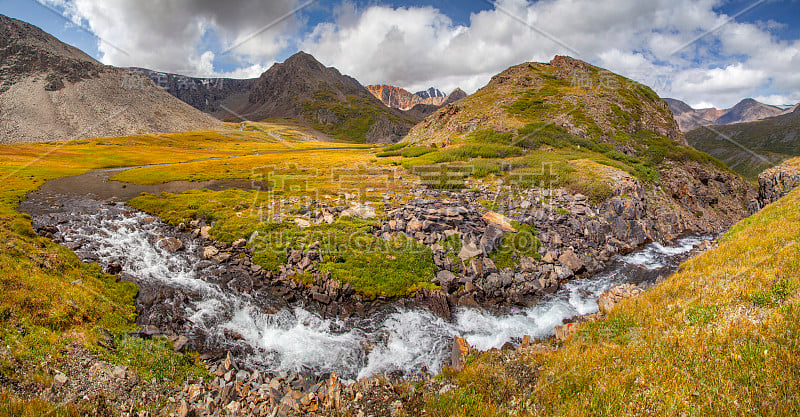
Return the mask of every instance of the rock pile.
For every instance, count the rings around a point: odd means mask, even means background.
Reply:
[[[342,406],[343,386],[335,373],[322,376],[307,374],[281,373],[277,375],[262,373],[258,371],[251,372],[237,367],[230,354],[225,359],[209,367],[213,378],[212,382],[196,381],[187,381],[182,390],[184,397],[181,402],[177,415],[183,417],[190,415],[205,416],[248,415],[253,416],[285,416],[337,410]]]

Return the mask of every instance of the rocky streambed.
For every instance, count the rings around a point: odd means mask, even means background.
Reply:
[[[672,271],[704,239],[697,237],[681,238],[671,245],[654,243],[625,255],[614,255],[603,245],[603,266],[575,266],[576,271],[568,270],[570,279],[579,268],[585,273],[571,280],[559,280],[562,266],[572,259],[552,260],[528,270],[492,271],[481,253],[469,254],[472,264],[462,264],[458,274],[472,285],[450,285],[453,278],[440,272],[455,269],[439,258],[440,274],[435,278],[445,289],[448,318],[418,300],[378,300],[361,307],[361,312],[338,311],[330,315],[330,306],[348,297],[348,288],[339,286],[331,300],[314,296],[331,294],[325,283],[312,292],[278,276],[271,276],[249,261],[241,245],[216,244],[204,238],[201,225],[179,230],[120,202],[133,195],[98,192],[91,186],[69,189],[68,181],[49,183],[21,205],[21,210],[32,214],[35,229],[76,252],[83,261],[100,263],[105,269],[137,284],[140,290],[136,305],[143,338],[161,334],[171,338],[177,349],[188,348],[203,352],[210,362],[222,364],[226,359],[240,369],[322,375],[333,371],[346,380],[383,373],[397,373],[407,375],[436,373],[450,356],[454,337],[462,337],[473,347],[480,350],[520,344],[524,335],[541,338],[553,336],[554,327],[575,316],[597,312],[597,297],[616,283],[633,283],[644,287]],[[426,199],[393,210],[377,233],[396,233],[410,228],[423,241],[436,246],[436,234],[444,234],[430,213],[437,199]],[[485,308],[505,294],[486,284],[494,281],[501,290],[504,274],[509,274],[510,288],[516,288],[519,279],[537,274],[536,299],[505,305],[503,309]],[[467,212],[439,207],[444,217],[467,216],[460,224],[473,228],[466,245],[479,252],[486,243],[487,225]],[[554,223],[543,232],[551,240],[562,236],[555,231],[572,221],[567,214],[552,215],[533,209],[533,216],[550,216]],[[581,197],[566,196],[572,210],[583,213],[593,210]],[[289,254],[285,271],[295,267],[307,254]],[[81,181],[107,181],[107,173],[82,175]],[[568,251],[561,250],[551,254],[544,250],[546,256],[558,258]],[[173,191],[206,185],[188,183]],[[112,184],[119,190],[128,190],[121,184]]]

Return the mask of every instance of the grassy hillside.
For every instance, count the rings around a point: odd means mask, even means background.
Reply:
[[[357,143],[363,143],[376,142],[372,138],[376,136],[396,136],[399,140],[413,123],[410,119],[401,116],[372,97],[364,97],[360,95],[348,95],[342,99],[329,92],[323,91],[317,91],[309,98],[302,100],[302,118],[310,123],[314,128],[339,140]]]
[[[720,240],[719,246],[684,263],[678,272],[640,297],[627,300],[616,306],[607,319],[583,325],[574,336],[555,351],[546,347],[527,349],[521,358],[510,361],[497,352],[473,357],[463,371],[450,371],[443,374],[442,381],[456,384],[457,388],[443,395],[430,395],[427,405],[429,415],[472,415],[489,416],[515,414],[575,416],[596,415],[634,416],[645,415],[758,415],[797,415],[800,410],[800,362],[798,358],[800,341],[800,190],[796,190],[786,197],[738,224]],[[535,375],[533,386],[525,391],[518,388],[530,382],[520,370],[528,369]]]
[[[732,169],[749,179],[755,180],[760,172],[789,158],[800,155],[800,111],[755,122],[734,124],[725,126],[701,127],[686,133],[686,137],[689,143],[697,149],[712,155],[723,162]]]
[[[378,156],[392,158],[406,167],[436,163],[470,163],[478,176],[505,170],[512,176],[551,163],[561,175],[555,175],[559,185],[568,185],[581,177],[591,177],[591,173],[567,161],[586,159],[626,171],[645,181],[659,181],[659,166],[666,161],[695,161],[724,168],[722,164],[686,145],[667,106],[650,88],[610,72],[567,57],[558,57],[548,64],[528,63],[512,67],[494,77],[490,83],[471,96],[440,110],[412,129],[405,141],[411,144],[403,151],[386,152]]]

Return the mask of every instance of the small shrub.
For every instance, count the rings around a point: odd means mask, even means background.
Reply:
[[[710,323],[715,318],[717,314],[717,310],[716,306],[697,306],[689,309],[687,315],[687,319],[691,325],[706,324]]]
[[[785,279],[780,279],[773,284],[771,288],[767,289],[754,291],[749,294],[748,299],[753,303],[761,307],[771,307],[786,299],[791,294],[791,289],[789,281]]]
[[[418,157],[429,153],[434,152],[434,149],[423,146],[415,146],[413,147],[409,147],[401,151],[401,155],[406,158]]]

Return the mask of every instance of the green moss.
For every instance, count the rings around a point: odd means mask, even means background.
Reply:
[[[418,290],[426,288],[437,288],[430,281],[436,270],[430,249],[415,240],[401,237],[388,241],[365,234],[357,237],[350,236],[351,243],[338,247],[335,255],[328,256],[325,262],[319,264],[320,271],[330,271],[332,278],[352,284],[360,293],[369,297],[384,296],[390,297],[411,295]]]
[[[380,149],[383,151],[386,152],[397,151],[402,149],[409,145],[407,144],[409,143],[404,143],[400,142],[402,143],[398,143],[386,146]]]
[[[536,231],[534,227],[514,221],[512,221],[512,226],[518,231],[515,233],[505,233],[501,245],[489,255],[499,269],[511,268],[519,264],[520,256],[526,256],[535,259],[540,259],[541,256],[538,251],[542,244],[536,236]]]
[[[189,377],[196,378],[203,377],[207,378],[208,374],[203,365],[199,363],[197,354],[173,352],[170,342],[163,338],[156,338],[147,340],[118,333],[114,339],[116,349],[113,353],[101,348],[96,349],[96,353],[106,361],[125,365],[131,368],[144,380],[149,380],[155,378],[159,380],[167,379],[179,384]]]
[[[713,321],[716,316],[718,312],[716,306],[696,306],[689,309],[687,313],[687,319],[691,325],[706,325]]]
[[[471,133],[468,137],[469,141],[482,144],[487,143],[510,144],[512,140],[513,134],[509,132],[503,133],[504,132],[499,132],[493,129],[486,129]]]

